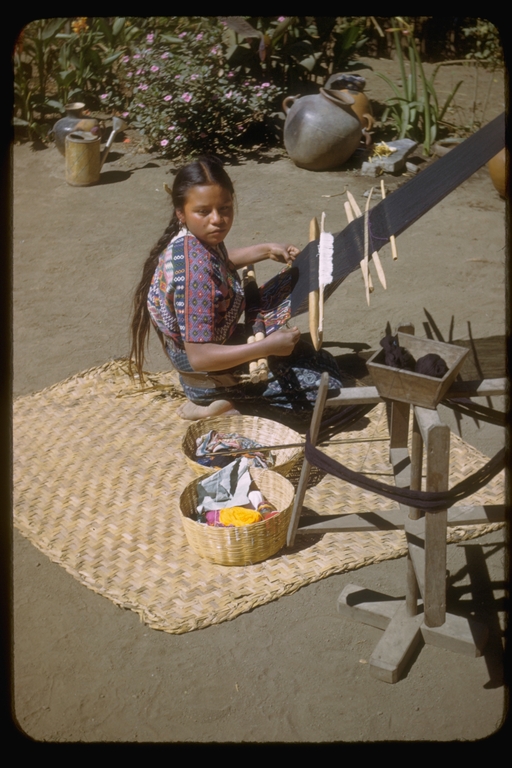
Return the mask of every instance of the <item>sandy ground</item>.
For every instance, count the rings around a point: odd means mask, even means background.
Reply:
[[[135,615],[88,590],[13,531],[14,711],[19,728],[34,740],[56,742],[330,742],[481,739],[497,731],[505,711],[502,641],[504,623],[505,535],[503,531],[448,547],[449,604],[488,623],[491,636],[484,657],[473,659],[426,645],[416,654],[404,678],[394,686],[373,679],[367,663],[382,631],[338,617],[335,602],[344,585],[353,582],[397,596],[404,595],[405,559],[391,561],[328,578],[225,624],[178,636],[147,629]],[[14,181],[14,396],[37,391],[74,373],[128,353],[131,297],[146,255],[167,224],[170,204],[162,183],[171,184],[170,164],[152,156],[126,153],[126,146],[116,144],[97,187],[72,188],[64,181],[64,161],[54,147],[36,153],[27,145],[13,147]],[[387,292],[378,285],[367,308],[360,274],[353,272],[326,304],[326,340],[340,344],[365,343],[376,349],[388,321],[394,328],[402,319],[415,323],[417,336],[427,335],[428,312],[446,339],[452,322],[454,339],[505,334],[505,208],[484,167],[398,238],[399,260],[392,263],[388,246],[381,253],[388,281]],[[305,246],[310,218],[326,210],[328,226],[338,232],[345,224],[341,193],[349,187],[361,205],[372,181],[351,170],[314,174],[297,168],[284,156],[273,155],[228,168],[237,189],[238,213],[227,245],[278,239]],[[503,443],[503,430],[462,419],[462,437],[490,457]],[[457,119],[474,92],[474,69],[443,68],[442,83],[446,90],[460,73],[466,80],[457,102]],[[502,76],[495,74],[485,122],[504,110]],[[162,371],[168,365],[155,337],[151,342],[147,368]],[[368,95],[382,101],[383,83],[370,73]],[[405,175],[385,178],[389,193],[405,182]],[[275,271],[271,263],[257,270],[260,283]],[[480,74],[480,110],[484,107],[486,74]],[[392,62],[380,62],[381,71],[392,72]],[[307,330],[307,317],[299,318],[301,330]]]

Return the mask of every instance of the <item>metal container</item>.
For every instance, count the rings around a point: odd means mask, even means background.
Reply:
[[[89,186],[98,183],[100,176],[101,163],[100,142],[100,137],[85,131],[73,131],[66,136],[65,154],[66,162],[66,180],[69,185],[76,186]]]

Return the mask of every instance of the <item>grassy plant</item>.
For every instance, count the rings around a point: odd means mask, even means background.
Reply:
[[[391,88],[395,95],[387,100],[387,107],[383,115],[383,122],[390,116],[394,124],[399,138],[411,137],[423,143],[424,153],[429,156],[432,145],[436,139],[445,114],[463,81],[457,83],[442,105],[439,101],[434,82],[439,67],[436,67],[430,79],[426,76],[418,49],[415,42],[412,27],[398,17],[399,26],[392,28],[402,81],[401,89],[383,73],[377,73]],[[406,73],[405,58],[402,46],[402,39],[405,40],[409,65],[409,74]]]

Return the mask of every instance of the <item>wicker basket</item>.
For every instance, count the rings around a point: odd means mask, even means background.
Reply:
[[[303,439],[299,433],[275,421],[259,417],[236,415],[205,419],[194,422],[189,426],[182,442],[182,450],[188,463],[198,475],[211,474],[219,469],[216,467],[207,467],[200,464],[196,461],[196,439],[214,429],[224,433],[235,433],[258,442],[261,446],[303,443]],[[303,461],[303,448],[288,448],[274,451],[275,464],[271,467],[272,471],[276,472],[286,477]],[[233,456],[233,460],[238,457]]]
[[[180,506],[183,524],[188,542],[198,555],[217,564],[226,565],[247,565],[263,561],[279,551],[285,545],[295,492],[291,483],[282,476],[270,470],[261,470],[257,472],[250,470],[251,475],[265,498],[278,510],[279,514],[257,523],[244,526],[222,528],[207,525],[191,519],[197,508],[197,488],[200,478],[196,479],[186,487],[180,498]]]

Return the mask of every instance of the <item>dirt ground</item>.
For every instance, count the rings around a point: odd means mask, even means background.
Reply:
[[[503,653],[506,536],[504,530],[448,547],[449,604],[487,623],[491,636],[484,656],[474,659],[426,645],[416,654],[403,680],[392,686],[372,678],[367,663],[382,631],[338,617],[335,602],[344,585],[353,582],[399,597],[405,593],[405,559],[394,560],[327,578],[224,624],[178,636],[147,629],[133,613],[88,590],[13,531],[14,711],[19,728],[33,740],[55,742],[335,742],[480,740],[498,730],[505,712]],[[132,151],[132,145],[118,143],[103,170],[100,185],[75,189],[64,182],[64,160],[54,147],[35,153],[28,144],[13,147],[14,213],[13,274],[14,397],[42,389],[75,373],[128,354],[131,297],[147,253],[167,224],[171,209],[163,183],[172,184],[169,162]],[[398,238],[398,261],[392,262],[388,245],[381,253],[389,287],[385,292],[377,283],[368,308],[360,274],[352,273],[326,304],[326,340],[341,345],[364,342],[375,350],[388,322],[394,327],[402,320],[414,322],[418,336],[426,336],[430,314],[446,340],[452,323],[454,340],[502,335],[506,332],[505,259],[505,204],[495,191],[485,166]],[[237,191],[238,213],[227,243],[241,245],[276,239],[305,246],[310,217],[326,212],[328,227],[337,232],[345,226],[342,192],[348,187],[361,205],[373,181],[354,169],[315,174],[295,167],[281,151],[228,167]],[[505,109],[503,74],[480,71],[476,89],[474,67],[443,67],[437,80],[446,94],[458,79],[464,79],[452,116],[455,122],[469,121],[476,92],[478,113],[486,123]],[[490,457],[503,445],[503,430],[462,418],[461,437]],[[155,337],[151,341],[147,369],[162,370],[169,366]],[[370,71],[367,90],[370,99],[383,103],[386,86]],[[408,180],[406,174],[386,177],[388,194]],[[372,67],[396,76],[393,61],[371,61]],[[257,272],[260,283],[274,273],[275,265],[263,264]],[[493,398],[494,407],[504,407],[502,398]],[[456,426],[449,412],[442,410],[449,424]],[[297,321],[306,332],[307,316]]]

